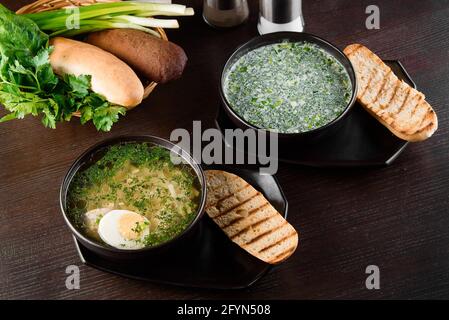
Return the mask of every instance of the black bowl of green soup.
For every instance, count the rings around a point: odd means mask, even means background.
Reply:
[[[319,138],[332,133],[337,129],[356,101],[357,83],[355,73],[349,60],[342,51],[330,43],[314,35],[305,33],[279,32],[255,37],[241,46],[230,56],[223,69],[219,88],[224,109],[234,124],[242,129],[261,129],[278,133],[279,141],[314,142]]]
[[[116,259],[139,258],[182,244],[181,239],[186,239],[194,233],[195,227],[203,214],[206,197],[206,183],[202,169],[189,154],[167,140],[152,136],[123,136],[104,141],[90,148],[79,157],[70,168],[63,181],[60,192],[60,205],[66,222],[76,238],[89,249],[105,257]]]

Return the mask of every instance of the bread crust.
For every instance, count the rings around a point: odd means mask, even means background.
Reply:
[[[344,52],[351,62],[355,70],[359,86],[357,98],[364,108],[395,135],[401,139],[413,142],[424,140],[432,136],[438,127],[438,120],[435,112],[425,98],[424,94],[413,88],[403,81],[398,79],[392,71],[377,55],[361,44],[353,44],[345,47]]]
[[[216,170],[207,170],[206,173],[208,195],[206,205],[206,212],[232,241],[254,256],[267,263],[274,264],[280,263],[292,255],[298,245],[298,233],[266,199],[262,194],[240,177],[224,171]]]
[[[54,48],[50,56],[50,62],[55,73],[59,75],[72,74],[77,76],[82,75],[90,75],[91,79],[92,91],[104,96],[110,102],[127,108],[131,108],[141,103],[144,91],[143,85],[133,70],[125,63],[113,55],[101,49],[86,43],[60,37],[56,37],[51,40],[51,44]]]

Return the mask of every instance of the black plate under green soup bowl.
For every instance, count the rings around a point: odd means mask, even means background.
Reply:
[[[269,132],[277,131],[280,145],[292,142],[304,144],[315,143],[321,138],[335,133],[351,110],[356,100],[357,90],[357,82],[355,73],[351,63],[341,50],[327,41],[312,34],[289,32],[278,32],[255,37],[238,48],[228,59],[223,69],[219,89],[223,107],[227,115],[236,126],[241,129],[256,129]],[[254,117],[263,120],[259,122],[270,122],[270,116],[278,117],[284,107],[283,102],[293,106],[289,109],[295,111],[296,102],[280,98],[276,100],[279,95],[277,90],[284,90],[284,84],[275,80],[275,89],[268,92],[263,98],[253,97],[252,84],[254,83],[252,74],[261,68],[265,70],[264,61],[268,64],[274,61],[283,61],[275,53],[273,58],[264,56],[262,60],[255,60],[259,67],[252,69],[246,80],[245,74],[239,78],[244,84],[236,83],[234,87],[242,98],[239,102],[240,112],[231,102],[229,91],[231,87],[227,79],[239,67],[243,68],[244,73],[247,69],[245,65],[239,65],[243,59],[256,50],[267,48],[272,45],[294,44],[292,49],[287,46],[285,50],[297,50],[294,46],[311,45],[313,55],[317,54],[322,61],[334,64],[332,68],[339,68],[341,74],[345,76],[345,90],[341,94],[337,91],[334,96],[338,102],[338,107],[329,103],[314,103],[317,109],[326,111],[325,121],[317,122],[305,129],[292,130],[279,130],[262,126],[246,120],[242,110],[262,110],[266,107],[265,115],[261,116],[258,112]],[[314,94],[320,95],[318,88],[320,84],[304,86],[300,84],[299,88],[310,97],[315,98]],[[311,110],[309,102],[314,100],[302,100],[299,96],[300,106],[306,110]],[[318,68],[316,79],[326,79],[322,78],[319,70],[334,70],[324,66],[323,69]],[[312,77],[314,73],[314,63],[310,64]],[[299,52],[298,61],[304,59],[300,51],[292,51]],[[304,82],[311,77],[306,71]],[[306,116],[312,118],[314,111],[306,111],[312,113]],[[290,122],[285,119],[291,116],[284,116],[282,121]],[[324,116],[316,113],[317,119]],[[289,86],[287,93],[293,92]],[[296,84],[303,80],[294,80]],[[302,114],[298,119],[305,119]],[[261,92],[260,87],[254,91]],[[310,57],[311,52],[304,54]],[[292,79],[285,79],[286,83]],[[297,71],[292,69],[293,74]],[[300,46],[298,50],[303,50]],[[310,48],[305,48],[307,52]],[[263,79],[269,78],[264,76]]]
[[[84,247],[98,255],[114,260],[121,260],[141,258],[167,251],[192,238],[197,230],[197,226],[204,212],[204,208],[206,199],[206,183],[204,174],[202,169],[187,152],[168,141],[154,136],[120,136],[99,143],[90,148],[81,155],[73,164],[68,171],[63,180],[60,190],[60,205],[63,216],[68,226],[75,237]],[[183,159],[182,164],[192,175],[194,182],[199,193],[197,200],[196,210],[184,229],[177,232],[174,236],[159,242],[153,245],[137,249],[124,249],[111,246],[86,234],[85,230],[76,223],[69,207],[71,187],[76,179],[77,174],[87,170],[105,156],[110,147],[134,144],[139,144],[148,145],[148,147],[158,147],[175,153]]]

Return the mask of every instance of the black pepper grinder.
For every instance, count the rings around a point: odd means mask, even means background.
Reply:
[[[206,22],[213,27],[224,28],[237,26],[247,20],[249,13],[248,3],[247,0],[204,0],[203,5],[203,17]]]

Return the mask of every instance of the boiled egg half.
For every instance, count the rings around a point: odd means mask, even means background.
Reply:
[[[106,243],[116,248],[129,250],[145,248],[144,239],[150,232],[149,226],[150,224],[147,218],[135,212],[126,210],[111,210],[104,215],[99,222],[98,229],[98,233],[101,239]]]
[[[104,215],[108,212],[112,210],[111,208],[97,208],[99,209],[94,209],[89,211],[85,213],[84,218],[84,223],[86,234],[96,239],[99,239],[98,230],[98,228],[99,222]]]

